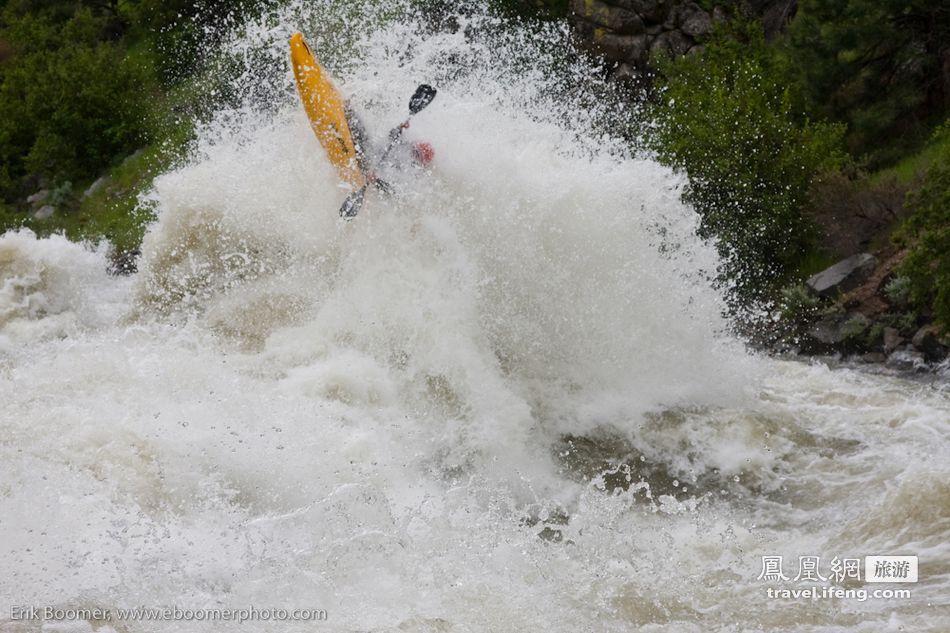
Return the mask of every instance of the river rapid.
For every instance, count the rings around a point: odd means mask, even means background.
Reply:
[[[950,392],[945,378],[916,379],[758,357],[731,335],[722,297],[709,283],[719,263],[715,247],[696,238],[697,216],[679,200],[684,179],[604,130],[643,124],[568,51],[563,25],[534,29],[469,14],[444,31],[403,5],[302,2],[282,5],[220,43],[214,85],[228,90],[187,157],[158,179],[141,204],[153,212],[136,275],[108,274],[108,245],[81,245],[20,230],[0,236],[0,631],[648,632],[740,631],[861,632],[950,630]],[[433,169],[390,168],[391,198],[372,192],[356,221],[338,219],[342,190],[296,101],[286,41],[299,28],[335,76],[379,141],[405,116],[406,100],[420,81],[439,86],[439,96],[411,125],[407,137],[432,142],[437,156]],[[325,610],[321,621],[23,620],[12,609],[24,606],[115,610],[129,608]],[[866,583],[865,555],[917,555],[920,580],[904,584]],[[814,599],[774,596],[774,590],[814,587],[851,590],[846,596]],[[830,578],[834,558],[861,560],[860,579]],[[766,557],[782,556],[785,581],[761,578]],[[816,557],[823,582],[801,582],[802,557]],[[910,589],[910,597],[860,595],[877,589]]]

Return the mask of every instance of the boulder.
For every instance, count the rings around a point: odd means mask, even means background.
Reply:
[[[35,212],[32,217],[37,220],[43,220],[47,219],[51,217],[55,214],[55,208],[51,205],[44,205]]]
[[[652,58],[661,55],[671,55],[676,56],[685,55],[693,45],[693,42],[679,31],[667,31],[657,36],[650,46],[650,54]]]
[[[108,176],[101,176],[96,180],[86,189],[82,195],[82,198],[85,199],[92,195],[101,188],[108,180]]]
[[[813,292],[822,297],[832,297],[856,288],[868,278],[874,270],[877,264],[876,257],[867,253],[862,253],[848,258],[818,273],[807,280],[806,284]]]
[[[674,55],[679,56],[685,55],[693,46],[694,42],[680,31],[671,31],[669,34],[670,45],[673,51]]]
[[[610,59],[627,62],[637,66],[644,60],[647,49],[648,41],[646,35],[620,35],[605,33],[595,39],[595,48]]]
[[[646,21],[654,23],[664,23],[672,5],[672,0],[613,0],[613,3],[623,8],[631,10],[637,13]]]
[[[843,321],[841,317],[832,316],[820,320],[812,325],[805,333],[801,341],[801,351],[806,354],[817,353],[825,353],[835,350],[845,341],[846,337],[842,328]]]
[[[939,330],[935,325],[929,325],[921,328],[916,332],[912,339],[912,346],[923,354],[927,361],[932,362],[938,362],[942,360],[946,357],[946,350],[940,341]]]
[[[865,316],[858,313],[847,313],[827,316],[816,322],[808,328],[800,341],[800,351],[806,354],[840,352],[851,352],[864,347],[862,342],[870,326],[870,322]]]
[[[683,21],[680,28],[683,33],[695,39],[701,38],[710,35],[712,31],[713,25],[712,17],[704,11],[700,10],[687,16]]]
[[[613,6],[601,0],[571,0],[571,9],[574,14],[593,24],[622,35],[638,34],[644,32],[644,23],[640,16],[634,11],[618,6]]]
[[[886,327],[883,331],[883,349],[885,354],[890,354],[903,344],[905,340],[896,328],[890,327]]]
[[[144,148],[140,148],[128,156],[122,161],[121,165],[124,166],[137,159],[145,152]]]
[[[27,197],[27,203],[34,206],[39,206],[46,202],[49,197],[50,193],[49,189],[42,189]]]
[[[671,8],[662,24],[664,31],[672,31],[678,27],[684,10],[684,5],[676,4]]]

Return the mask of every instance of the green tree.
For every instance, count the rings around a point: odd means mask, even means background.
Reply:
[[[915,142],[922,139],[933,119],[950,106],[950,5],[944,0],[800,0],[798,13],[790,28],[788,41],[792,55],[798,66],[812,111],[848,124],[847,145],[855,155],[868,155],[873,165],[885,164],[899,158]]]
[[[32,2],[9,2],[3,11],[0,37],[12,47],[14,56],[0,67],[0,161],[3,165],[0,186],[9,200],[18,180],[29,173],[57,180],[77,181],[93,177],[113,159],[138,147],[146,138],[146,104],[156,88],[149,67],[138,60],[130,59],[121,43],[111,39],[113,19],[76,3],[53,3],[35,11]],[[68,4],[73,4],[73,13],[67,14]]]
[[[735,290],[734,299],[767,298],[794,273],[812,248],[813,229],[801,212],[814,175],[840,160],[839,146],[842,130],[837,126],[812,122],[803,117],[801,103],[792,89],[791,73],[785,58],[765,42],[760,24],[742,19],[718,29],[702,54],[659,61],[657,124],[654,142],[660,159],[686,172],[690,180],[684,196],[701,216],[701,235],[717,238],[725,263],[722,277]]]

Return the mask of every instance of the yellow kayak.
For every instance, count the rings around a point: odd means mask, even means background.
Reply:
[[[366,183],[366,179],[359,166],[355,144],[346,119],[344,101],[327,74],[317,61],[300,33],[295,33],[290,40],[291,57],[298,90],[313,130],[324,149],[329,159],[342,179],[355,189],[359,189]]]

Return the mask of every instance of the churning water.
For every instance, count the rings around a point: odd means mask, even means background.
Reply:
[[[465,632],[470,631],[947,631],[950,578],[950,395],[945,385],[754,357],[729,335],[721,298],[706,282],[718,265],[714,247],[695,238],[696,215],[678,200],[682,179],[602,131],[636,123],[567,51],[560,29],[534,31],[473,16],[456,18],[457,28],[437,32],[402,9],[303,2],[266,15],[224,46],[219,63],[230,103],[202,127],[191,159],[158,179],[146,202],[156,209],[136,276],[108,276],[106,251],[22,231],[0,239],[0,630]],[[407,132],[437,149],[434,170],[389,169],[396,195],[371,194],[359,219],[344,224],[336,214],[344,197],[295,97],[285,41],[301,28],[379,138],[405,115],[407,97],[422,80],[439,86],[440,95]],[[768,588],[798,588],[799,556],[820,556],[819,573],[828,577],[831,560],[890,554],[919,556],[919,583],[885,586],[852,579],[819,583],[854,590],[910,588],[911,597],[769,598]],[[322,622],[21,621],[5,609],[25,605],[113,610],[128,607],[324,609]],[[765,556],[782,555],[789,582],[758,580]]]

